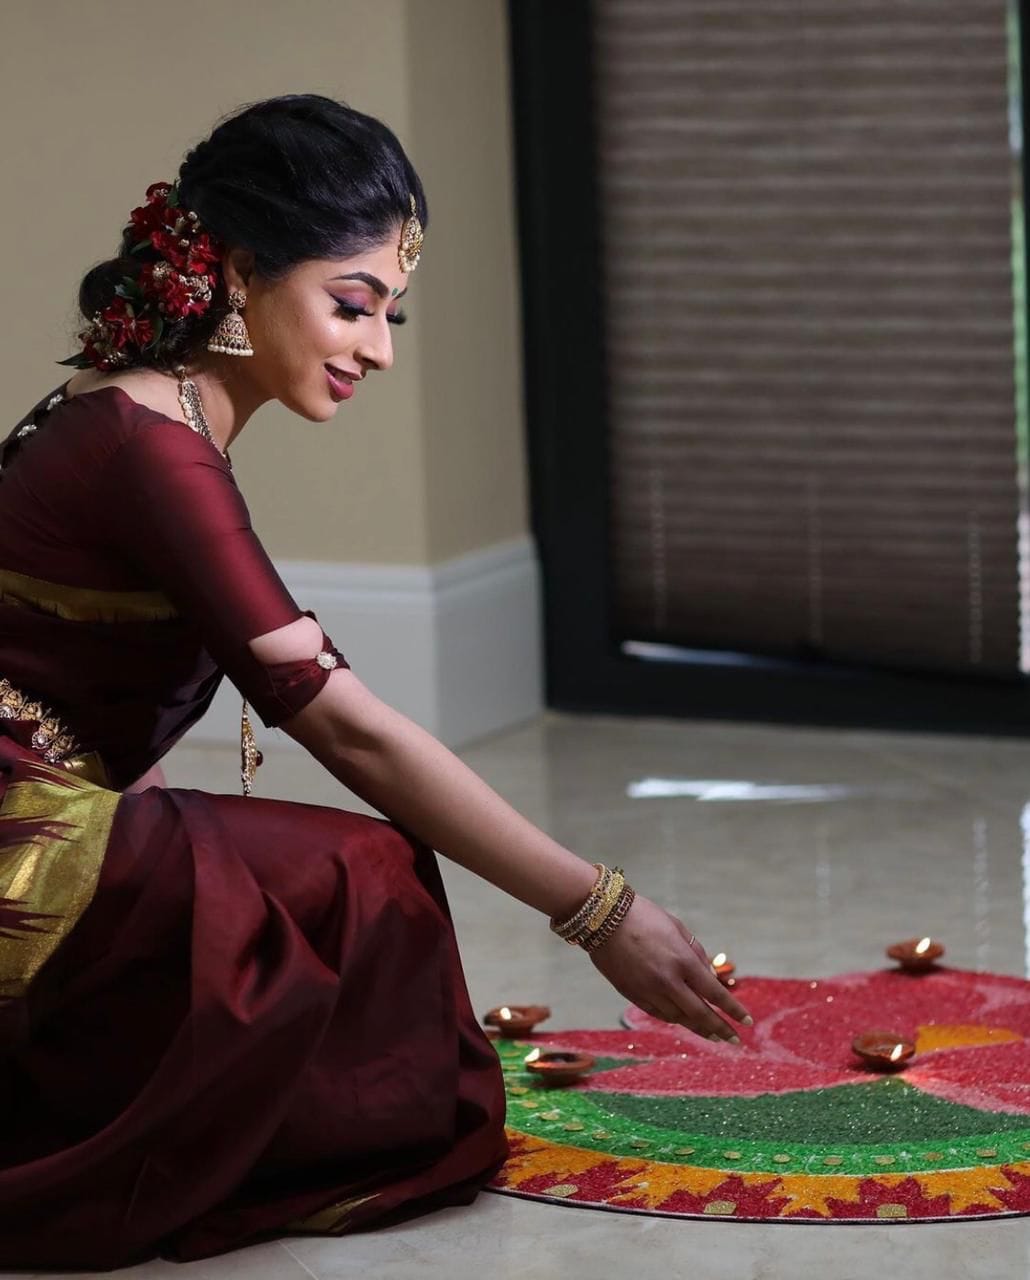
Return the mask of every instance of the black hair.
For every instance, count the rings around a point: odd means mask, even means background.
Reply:
[[[252,251],[257,272],[269,280],[279,278],[304,261],[352,257],[384,243],[411,212],[410,196],[414,195],[418,219],[426,226],[428,216],[422,183],[395,135],[385,124],[329,97],[304,94],[272,98],[243,107],[219,123],[210,136],[188,152],[178,172],[179,206],[198,215],[201,227],[225,245]],[[171,368],[201,349],[227,308],[223,284],[205,315],[167,323],[158,345],[132,354],[132,365]],[[91,269],[80,284],[79,308],[87,321],[115,299],[117,286],[127,277],[134,279],[145,262],[157,260],[157,251],[131,252],[132,240],[126,227],[118,256]]]

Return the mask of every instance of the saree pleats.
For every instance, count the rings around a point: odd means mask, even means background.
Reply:
[[[25,1026],[1,1024],[0,1085],[22,1104],[6,1119],[0,1186],[0,1266],[115,1267],[157,1253],[181,1259],[197,1258],[288,1230],[331,1233],[472,1198],[504,1156],[503,1095],[497,1058],[471,1013],[435,855],[385,822],[326,808],[157,788],[116,798],[103,861],[89,905],[27,991]]]

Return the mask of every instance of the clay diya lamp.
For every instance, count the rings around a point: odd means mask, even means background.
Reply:
[[[911,939],[891,945],[886,950],[887,956],[898,963],[903,970],[911,972],[921,972],[930,969],[944,953],[945,949],[941,943],[929,937]]]
[[[880,1071],[894,1071],[902,1069],[915,1054],[915,1044],[896,1033],[888,1031],[870,1031],[857,1036],[852,1043],[852,1050],[867,1066]]]
[[[524,1062],[524,1069],[547,1086],[567,1086],[576,1082],[594,1066],[595,1059],[591,1054],[569,1051],[543,1051],[535,1048],[527,1056]]]
[[[501,1038],[515,1038],[531,1035],[536,1025],[550,1017],[551,1011],[547,1006],[526,1005],[507,1005],[492,1009],[484,1015],[483,1022],[488,1026],[495,1027]]]
[[[723,986],[732,987],[736,985],[736,981],[733,976],[735,972],[735,966],[729,959],[726,953],[718,953],[711,960],[711,968]]]

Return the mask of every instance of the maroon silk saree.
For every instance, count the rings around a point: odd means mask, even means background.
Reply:
[[[246,641],[301,616],[258,543],[225,459],[188,429],[109,388],[67,401],[48,398],[14,430],[0,457],[0,683],[0,826],[0,1081],[10,1102],[0,1136],[0,1267],[107,1268],[154,1255],[190,1260],[285,1232],[340,1233],[472,1199],[506,1155],[499,1062],[472,1014],[434,853],[390,823],[328,808],[170,788],[123,794],[204,712],[224,671],[270,725],[304,707],[332,674],[314,660],[263,668]]]

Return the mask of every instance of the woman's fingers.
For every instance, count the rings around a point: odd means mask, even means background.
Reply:
[[[725,1021],[721,1013],[748,1026],[753,1022],[745,1007],[718,981],[704,947],[679,919],[638,895],[622,928],[598,951],[590,955],[593,962],[619,992],[633,1000],[643,1012],[672,1023],[685,1026],[697,1034],[715,1040],[740,1043],[734,1028]]]
[[[710,1039],[719,1039],[739,1043],[739,1038],[735,1029],[726,1022],[711,1005],[703,999],[689,987],[681,986],[681,990],[687,999],[679,1001],[682,1008],[686,1004],[691,1016],[699,1023],[700,1033],[705,1035]]]
[[[732,1028],[724,1022],[702,1001],[695,999],[691,1000],[689,994],[677,996],[678,1002],[671,997],[666,1001],[637,1002],[637,1008],[650,1016],[672,1024],[683,1026],[703,1038],[729,1042],[740,1042]]]
[[[652,1002],[648,1003],[638,1002],[635,1006],[649,1016],[672,1023],[681,1023],[682,1014],[671,1001],[667,1003],[658,1003]]]
[[[688,944],[693,952],[707,969],[711,969],[711,959],[706,950],[695,935],[691,934],[689,944]]]
[[[691,987],[710,1003],[715,1005],[737,1021],[747,1025],[753,1025],[753,1020],[746,1009],[719,980],[712,970],[709,956],[696,936],[677,919],[677,924],[690,949],[703,966],[699,975],[691,968],[685,978]]]
[[[739,1043],[739,1038],[734,1029],[719,1016],[717,1012],[701,999],[685,984],[678,984],[669,993],[669,998],[677,1005],[678,1015],[675,1020],[686,1026],[697,1034],[707,1039]]]
[[[709,958],[703,946],[697,938],[695,934],[689,930],[682,922],[674,917],[678,929],[687,944],[705,965],[709,964]]]
[[[710,1004],[714,1005],[732,1018],[746,1026],[753,1025],[753,1020],[747,1010],[729,991],[707,965],[702,967],[700,972],[691,968],[685,976],[686,983]]]

